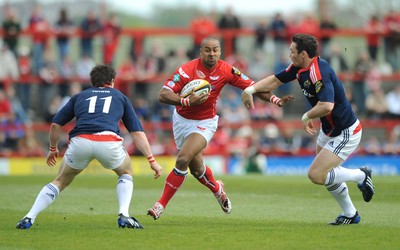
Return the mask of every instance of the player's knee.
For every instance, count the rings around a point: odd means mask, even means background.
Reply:
[[[311,181],[312,182],[315,184],[319,185],[323,185],[324,184],[324,180],[323,178],[318,172],[314,171],[309,171],[308,173],[308,177]]]
[[[176,161],[176,167],[181,170],[186,170],[191,160],[191,157],[190,156],[186,154],[181,154],[183,155],[179,155]]]

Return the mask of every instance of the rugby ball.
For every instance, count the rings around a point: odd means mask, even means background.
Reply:
[[[180,97],[186,98],[187,97],[194,92],[200,96],[208,94],[211,90],[211,85],[207,80],[201,79],[195,79],[186,84],[182,89],[180,93]]]

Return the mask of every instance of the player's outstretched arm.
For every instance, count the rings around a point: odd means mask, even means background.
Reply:
[[[266,92],[271,92],[282,84],[274,75],[271,75],[248,87],[243,91],[242,96],[242,101],[247,108],[254,108],[254,105],[253,94],[257,93]]]
[[[286,95],[281,98],[280,98],[272,93],[273,92],[259,92],[254,94],[255,95],[259,98],[264,101],[273,103],[280,107],[284,106],[287,102],[290,102],[294,100],[294,96],[292,95]]]
[[[137,132],[132,132],[130,133],[134,140],[135,144],[141,153],[146,157],[149,162],[151,169],[155,172],[154,177],[156,179],[160,177],[162,173],[162,168],[156,161],[151,151],[150,145],[147,138],[146,134],[142,131],[135,131]]]

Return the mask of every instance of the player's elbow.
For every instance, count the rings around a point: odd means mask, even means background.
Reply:
[[[326,115],[330,114],[334,108],[334,103],[328,102],[321,102],[319,105],[321,112],[325,114]]]

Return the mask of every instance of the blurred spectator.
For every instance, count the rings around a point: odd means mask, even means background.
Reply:
[[[337,26],[330,15],[328,13],[327,15],[323,15],[322,19],[320,22],[320,40],[321,44],[320,49],[321,49],[320,53],[322,58],[325,59],[330,55],[331,43],[330,45],[331,40],[332,32],[336,30],[337,30]]]
[[[0,88],[2,88],[6,89],[13,83],[17,81],[19,77],[19,73],[18,64],[15,55],[8,49],[7,45],[0,41]]]
[[[190,54],[190,58],[196,58],[199,53],[201,42],[204,38],[211,35],[215,35],[217,32],[217,27],[214,20],[212,19],[211,15],[202,14],[201,12],[197,12],[196,18],[195,16],[190,23],[190,28],[192,35],[193,39],[193,43],[192,50]]]
[[[309,13],[305,15],[299,24],[299,33],[304,33],[312,35],[317,37],[319,36],[320,28],[320,24],[313,14]]]
[[[86,56],[92,58],[93,58],[93,40],[96,35],[101,31],[101,24],[94,11],[93,10],[89,10],[86,16],[82,21],[80,25],[81,31],[81,57]]]
[[[258,21],[255,28],[255,50],[259,52],[264,52],[265,50],[264,48],[266,41],[267,36],[269,32],[269,28],[266,20],[262,19]]]
[[[82,91],[82,85],[80,83],[76,82],[72,82],[71,84],[68,84],[69,88],[69,94],[63,97],[62,98],[58,108],[57,113],[70,99],[70,98],[79,93]]]
[[[386,118],[388,114],[388,107],[383,90],[380,88],[374,88],[368,95],[366,100],[366,104],[367,116],[371,119],[376,119],[378,120]]]
[[[296,155],[299,151],[301,147],[302,141],[302,135],[300,134],[296,134],[294,128],[290,126],[281,126],[280,133],[280,137],[278,138],[277,145],[277,149],[279,153],[289,155]]]
[[[275,60],[274,69],[274,73],[278,73],[286,69],[290,64],[289,57],[286,55],[282,54],[276,62]],[[292,82],[288,83],[283,84],[276,89],[276,94],[278,94],[280,96],[287,95],[291,93],[292,87],[293,86]],[[291,105],[291,103],[287,103],[284,107],[285,109]]]
[[[16,116],[16,118],[24,124],[28,124],[31,122],[25,109],[24,109],[20,100],[16,95],[15,89],[14,86],[10,86],[7,90],[6,93],[7,97],[10,102],[12,107],[12,111]]]
[[[398,71],[399,67],[398,68],[398,63],[397,50],[399,46],[400,42],[400,14],[395,12],[394,10],[390,10],[383,18],[383,22],[385,30],[384,44],[385,52],[385,59],[391,66],[393,71]]]
[[[275,52],[274,59],[276,61],[280,60],[279,59],[284,53],[287,49],[288,37],[288,27],[284,19],[283,18],[281,13],[276,13],[272,20],[271,24],[270,25],[270,32],[272,33],[274,44],[274,54]]]
[[[365,153],[369,155],[380,155],[382,152],[382,145],[377,137],[378,136],[371,136],[366,142],[364,146]]]
[[[133,99],[133,106],[135,110],[136,114],[141,121],[149,121],[151,118],[151,110],[148,102],[147,99],[143,98],[144,97],[135,96]]]
[[[17,84],[16,85],[16,92],[18,97],[21,101],[21,103],[25,111],[31,110],[31,88],[32,84],[31,80],[32,66],[31,59],[29,53],[30,51],[28,46],[20,46],[18,50],[18,56],[17,61],[20,74],[19,80]]]
[[[377,15],[372,15],[369,20],[366,24],[364,28],[367,33],[366,40],[367,38],[367,45],[370,58],[374,61],[377,62],[377,58],[378,50],[380,43],[380,38],[384,33],[384,27]]]
[[[372,64],[368,54],[366,51],[361,51],[359,54],[355,64],[354,73],[354,80],[352,86],[352,96],[357,109],[357,113],[361,115],[365,115],[365,110],[366,112],[365,105],[367,92],[366,83],[366,78],[370,70],[371,70]]]
[[[61,106],[61,102],[62,100],[61,96],[57,95],[52,95],[51,98],[50,103],[46,106],[46,110],[43,113],[44,118],[45,122],[51,123],[54,117],[58,111]]]
[[[258,98],[255,98],[254,103],[254,109],[250,109],[250,116],[252,120],[257,121],[263,121],[267,120],[272,121],[276,121],[282,118],[283,116],[283,109],[269,102],[265,102]]]
[[[247,72],[248,70],[248,62],[246,58],[242,53],[238,52],[236,52],[226,57],[225,60],[227,62],[238,69],[243,72]]]
[[[329,55],[325,58],[322,59],[324,59],[329,63],[336,73],[343,73],[348,71],[349,69],[348,64],[343,54],[339,43],[332,43]]]
[[[96,64],[94,60],[89,56],[85,54],[81,56],[76,63],[75,68],[76,66],[76,74],[79,80],[79,82],[83,83],[87,86],[91,86],[90,81],[90,73],[92,69]]]
[[[2,24],[3,34],[3,41],[14,54],[15,57],[17,57],[17,48],[21,31],[21,25],[19,19],[17,18],[17,14],[15,10],[9,7],[5,9],[5,17]]]
[[[60,63],[59,62],[58,69],[60,79],[59,86],[59,94],[63,97],[68,95],[69,87],[70,83],[74,80],[76,74],[75,73],[75,65],[70,56],[66,55]]]
[[[111,13],[108,18],[103,25],[102,29],[103,47],[103,62],[106,64],[110,65],[114,65],[114,59],[119,40],[119,36],[121,32],[121,27],[119,22],[118,17],[115,13]]]
[[[258,140],[259,145],[259,149],[258,149],[260,153],[267,155],[271,154],[276,153],[277,149],[278,141],[280,134],[279,135],[279,130],[276,124],[272,123],[269,123],[265,125],[265,127],[260,131],[259,142]]]
[[[39,85],[39,111],[42,115],[47,109],[49,104],[52,97],[59,94],[59,90],[57,82],[59,78],[58,67],[57,63],[52,50],[46,49],[42,66],[39,73],[40,82]]]
[[[136,65],[132,59],[128,56],[117,69],[117,74],[118,76],[116,80],[115,87],[116,88],[126,95],[126,96],[131,97],[132,93],[131,86],[136,82],[137,78],[138,70]]]
[[[389,117],[395,119],[400,119],[400,86],[398,85],[386,94],[386,100],[388,107],[388,109]]]
[[[225,37],[222,41],[221,47],[225,47],[226,49],[227,43],[227,39],[229,39],[229,41],[228,41],[232,47],[232,53],[237,53],[238,49],[237,41],[237,37],[234,30],[236,29],[240,29],[241,27],[241,22],[239,18],[234,13],[232,6],[228,6],[225,12],[221,17],[218,22],[218,27],[222,32],[226,31],[233,30],[229,35],[229,37]],[[223,55],[225,56],[225,57],[230,55],[227,54]]]
[[[34,130],[31,126],[25,126],[25,132],[23,137],[19,140],[17,145],[19,154],[24,157],[41,157],[45,156],[46,150],[45,152],[44,147],[40,141],[37,137]]]
[[[388,138],[386,143],[383,147],[383,152],[384,154],[395,155],[399,155],[400,153],[400,125],[398,125],[393,128],[393,130],[388,134]]]
[[[32,44],[33,69],[32,73],[37,76],[43,65],[43,61],[44,51],[45,51],[49,41],[51,33],[51,28],[41,11],[41,6],[38,4],[36,4],[33,10],[29,20],[29,28],[32,33]]]
[[[0,123],[0,127],[4,128],[4,130],[2,130],[3,135],[1,136],[4,140],[4,148],[0,150],[1,151],[8,153],[12,153],[17,151],[18,147],[18,142],[24,135],[24,127],[21,121],[17,118],[13,112],[12,112],[10,117],[6,120],[1,121]]]
[[[253,52],[253,57],[250,59],[249,63],[248,70],[247,69],[249,75],[254,81],[258,81],[270,74],[270,71],[266,61],[265,54],[258,50],[257,50]]]
[[[165,72],[173,72],[177,69],[184,63],[189,61],[190,59],[187,54],[188,54],[186,48],[182,47],[178,47],[174,50],[171,50],[167,58],[166,59],[166,68]]]
[[[67,9],[64,8],[60,9],[60,10],[58,19],[55,25],[54,32],[55,30],[56,40],[57,44],[59,53],[59,60],[62,61],[64,60],[66,56],[70,53],[70,40],[72,36],[75,32],[76,28],[71,20],[68,15]]]

